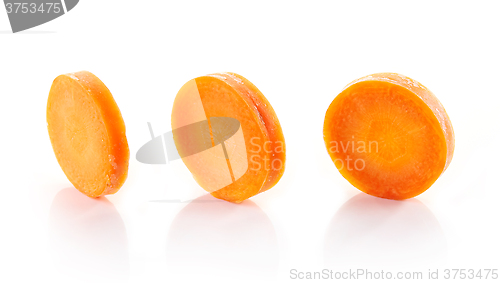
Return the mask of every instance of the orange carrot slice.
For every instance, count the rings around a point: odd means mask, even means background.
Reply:
[[[379,197],[398,200],[414,197],[427,190],[449,166],[454,152],[454,134],[451,122],[443,106],[429,90],[416,81],[402,75],[391,73],[380,73],[364,77],[352,82],[333,100],[326,113],[324,124],[324,140],[330,156],[341,174],[354,186],[365,193]]]
[[[119,109],[109,90],[102,81],[90,72],[83,71],[59,76],[54,80],[50,92],[47,105],[47,118],[48,130],[53,149],[59,164],[70,182],[80,191],[90,197],[98,197],[104,195],[116,193],[124,183],[127,177],[129,158],[129,150],[125,132],[125,125]]]
[[[178,93],[174,102],[171,121],[174,141],[183,161],[193,175],[198,184],[217,198],[237,203],[269,189],[275,185],[284,173],[285,163],[285,143],[283,133],[276,114],[268,101],[264,96],[251,82],[239,75],[232,73],[218,73],[196,78],[185,84]],[[219,138],[219,132],[230,127],[231,121],[237,121],[237,131],[229,137]],[[206,131],[206,134],[186,134],[182,129],[194,124],[199,125],[200,131]],[[208,150],[197,153],[196,148],[204,148],[199,144],[211,142]]]

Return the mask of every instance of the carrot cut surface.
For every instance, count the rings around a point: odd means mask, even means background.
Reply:
[[[238,203],[270,188],[276,184],[284,173],[285,163],[285,143],[283,133],[277,117],[269,102],[259,90],[250,82],[241,76],[233,73],[219,73],[196,78],[186,83],[178,93],[174,102],[171,121],[172,125],[174,142],[183,161],[199,185],[215,197],[228,201]],[[187,129],[189,125],[197,125],[198,133],[189,133],[181,129]]]
[[[100,79],[88,71],[83,71],[59,76],[54,81],[50,90],[47,106],[47,122],[49,135],[54,152],[58,162],[67,177],[74,187],[89,197],[96,197],[116,193],[124,183],[127,177],[129,158],[129,150],[125,132],[125,125],[119,109],[109,90]]]
[[[428,189],[446,169],[451,161],[454,149],[454,132],[449,118],[443,106],[429,90],[416,81],[402,75],[391,73],[380,73],[361,78],[349,84],[331,103],[326,113],[323,132],[325,144],[329,154],[339,171],[350,183],[363,192],[377,197],[400,200],[417,196]]]

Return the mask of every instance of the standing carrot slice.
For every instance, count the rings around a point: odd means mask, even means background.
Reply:
[[[90,197],[98,197],[104,195],[116,193],[126,180],[129,160],[129,150],[125,132],[125,125],[119,109],[109,90],[99,78],[89,72],[83,71],[59,76],[54,80],[50,92],[47,105],[47,118],[48,130],[53,149],[60,166],[71,183],[80,191]]]
[[[416,81],[402,75],[391,73],[380,73],[361,78],[351,83],[336,97],[327,110],[324,123],[324,140],[330,156],[342,175],[352,184],[363,192],[379,197],[391,199],[406,199],[419,195],[430,187],[447,168],[451,161],[454,149],[454,134],[450,119],[438,99],[426,88]]]
[[[178,151],[184,162],[198,183],[215,197],[228,201],[238,203],[261,192],[268,190],[276,184],[284,173],[285,159],[285,143],[281,127],[273,108],[261,92],[250,82],[241,76],[233,73],[219,73],[196,78],[185,84],[178,93],[174,102],[171,120],[174,140]],[[189,125],[195,125],[201,133],[196,134],[185,131]],[[231,132],[231,137],[224,133]],[[199,152],[201,148],[208,149]],[[212,143],[208,147],[205,143]],[[236,127],[234,131],[230,129]]]

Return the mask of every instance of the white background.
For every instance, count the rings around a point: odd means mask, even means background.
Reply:
[[[423,271],[425,279],[429,270],[439,268],[442,277],[446,268],[500,268],[499,189],[498,181],[499,161],[500,5],[494,1],[365,1],[224,1],[111,1],[83,0],[67,15],[19,34],[12,34],[4,8],[0,8],[0,101],[2,179],[0,206],[0,282],[71,282],[88,280],[112,282],[175,282],[192,279],[211,281],[254,279],[284,281],[290,279],[292,268],[302,272],[320,271],[324,268],[340,271],[369,268],[373,271]],[[361,194],[339,174],[327,153],[322,136],[324,115],[329,104],[348,82],[375,72],[397,72],[418,80],[434,92],[449,113],[456,135],[456,150],[450,167],[428,191],[414,199],[400,202],[383,200]],[[157,135],[170,130],[170,113],[175,94],[185,82],[198,76],[223,71],[238,72],[258,86],[272,104],[283,127],[287,149],[286,172],[274,188],[239,205],[213,200],[195,182],[181,161],[159,166],[141,164],[134,159],[136,151],[150,139],[147,122],[151,122]],[[52,80],[59,74],[81,70],[92,71],[109,87],[120,108],[126,124],[131,156],[128,180],[118,193],[98,200],[89,199],[72,188],[55,159],[46,129],[45,106]]]

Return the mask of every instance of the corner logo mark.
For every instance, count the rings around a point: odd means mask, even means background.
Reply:
[[[4,0],[4,2],[13,33],[29,29],[36,26],[43,24],[61,16],[68,12],[78,4],[79,0]]]

